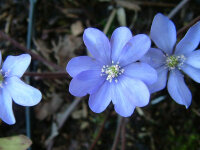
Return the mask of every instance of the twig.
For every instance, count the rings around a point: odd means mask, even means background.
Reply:
[[[135,4],[146,6],[155,7],[174,7],[175,5],[176,4],[170,3],[157,2],[145,1],[134,1]]]
[[[80,103],[81,99],[82,98],[76,97],[72,104],[71,103],[70,107],[68,107],[64,113],[60,114],[57,115],[57,117],[56,121],[58,124],[58,129],[61,129],[68,118],[73,110],[75,110],[73,109],[77,107],[76,106]]]
[[[111,24],[113,21],[116,14],[116,9],[113,9],[111,15],[109,17],[105,27],[103,31],[105,34],[107,33],[111,25]]]
[[[31,47],[32,36],[33,24],[33,19],[34,9],[36,1],[32,0],[29,0],[30,4],[29,16],[28,20],[29,19],[27,31],[27,40],[26,45],[27,49],[29,49],[30,51]],[[31,138],[31,123],[30,112],[30,108],[28,107],[25,108],[26,125],[26,131],[27,137]],[[29,82],[30,82],[30,78],[26,78],[26,81]],[[31,150],[31,146],[30,148],[27,149],[30,150]]]
[[[48,72],[39,73],[35,72],[27,72],[23,75],[26,76],[35,77],[46,78],[44,79],[49,78],[65,78],[69,75],[65,72],[54,72],[56,73]]]
[[[57,114],[55,119],[52,123],[52,129],[51,134],[45,142],[45,144],[47,148],[47,150],[51,150],[53,146],[54,140],[55,137],[59,134],[59,130],[61,129],[68,118],[72,112],[80,102],[81,100],[81,98],[76,97],[72,103],[70,105],[65,111],[58,114]]]
[[[124,118],[123,118],[120,116],[118,116],[118,122],[116,131],[114,140],[111,150],[115,150],[117,145],[120,133],[120,129],[121,129],[122,122]]]
[[[190,1],[188,0],[182,0],[169,14],[168,16],[170,19],[173,18],[176,13],[188,2]]]
[[[126,141],[126,125],[128,120],[126,119],[128,118],[124,118],[122,123],[121,132],[121,150],[125,150],[125,147],[126,143],[125,145]]]
[[[187,25],[178,30],[177,35],[178,36],[182,33],[188,29],[197,22],[200,21],[200,16],[199,16],[194,19]]]
[[[103,123],[101,125],[97,135],[90,148],[89,149],[89,150],[93,150],[102,133],[106,122],[110,114],[110,111],[109,111],[104,119]]]
[[[31,51],[30,51],[26,48],[13,39],[11,38],[7,35],[1,31],[0,32],[0,38],[1,38],[8,41],[13,45],[18,48],[22,51],[31,55],[33,58],[42,62],[49,67],[53,67],[55,69],[60,71],[64,71],[65,70],[61,67],[45,59],[39,55],[38,55],[35,53]]]

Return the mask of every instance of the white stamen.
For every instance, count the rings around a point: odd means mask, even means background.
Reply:
[[[113,78],[115,78],[115,82],[117,83],[118,82],[117,77],[123,73],[124,71],[124,69],[121,69],[120,65],[119,67],[119,62],[116,63],[118,64],[114,64],[114,61],[112,61],[112,65],[110,66],[106,65],[106,66],[104,65],[101,70],[102,73],[100,74],[101,76],[106,75],[107,75],[107,76],[106,80],[110,82],[111,83]]]

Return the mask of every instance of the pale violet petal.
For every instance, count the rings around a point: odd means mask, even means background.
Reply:
[[[168,70],[165,66],[162,66],[156,69],[158,77],[156,82],[151,85],[148,86],[148,87],[150,91],[150,93],[154,93],[163,89],[166,87],[167,80],[167,76]]]
[[[170,95],[178,104],[185,105],[187,109],[189,107],[191,103],[192,97],[191,93],[184,81],[184,77],[180,72],[179,70],[175,69],[171,71],[170,72],[167,86],[168,90],[168,91]]]
[[[12,100],[10,95],[6,89],[2,88],[0,88],[0,119],[4,121],[6,123],[10,125],[15,124],[16,120],[15,122],[15,119],[13,112],[12,105]]]
[[[123,48],[128,41],[132,38],[132,34],[129,28],[125,27],[120,27],[116,29],[115,29],[111,37],[111,41],[110,39],[111,45],[112,59],[114,62],[118,60],[118,59],[121,54]]]
[[[73,77],[74,77],[83,71],[90,70],[95,70],[99,69],[100,70],[102,66],[100,66],[100,64],[94,59],[90,57],[86,56],[80,56],[78,57],[72,58],[68,63],[66,69],[66,70],[72,78]]]
[[[108,105],[110,104],[111,100],[112,88],[112,84],[110,82],[106,81],[107,82],[104,82],[102,86],[94,93],[90,95],[89,100],[89,106],[92,111],[96,113],[100,113],[105,110]]]
[[[98,60],[103,63],[107,64],[111,63],[110,57],[111,53],[111,48],[109,40],[103,32],[95,28],[86,28],[83,34],[83,40],[87,48],[94,58]]]
[[[149,65],[145,63],[137,62],[126,66],[125,68],[124,66],[124,75],[141,80],[145,83],[149,85],[154,84],[152,83],[156,82],[157,78],[157,73],[155,69],[154,69]]]
[[[160,13],[159,13],[154,17],[151,28],[150,35],[151,38],[158,48],[162,50],[163,51],[168,54],[172,54],[174,46],[176,42],[176,29],[174,24],[169,18],[165,16]]]
[[[95,92],[101,85],[105,80],[105,77],[102,77],[101,74],[101,70],[87,70],[89,71],[84,71],[80,73],[72,79],[69,86],[69,90],[72,95],[80,97],[85,96],[87,94],[91,94]]]
[[[195,68],[189,65],[185,64],[181,67],[181,70],[185,73],[195,81],[198,83],[200,83],[200,69],[199,68]]]
[[[139,34],[135,36],[134,36],[128,41],[124,47],[118,60],[118,61],[122,67],[123,66],[124,66],[134,62],[142,58],[144,55],[149,49],[151,45],[151,42],[148,36],[144,34]]]
[[[140,80],[127,77],[123,75],[121,75],[117,83],[113,82],[114,85],[115,83],[114,94],[111,96],[113,97],[112,99],[114,106],[116,112],[122,116],[125,117],[131,116],[136,106],[141,107],[146,106],[149,102],[150,94],[148,89],[146,85]]]
[[[3,72],[6,72],[7,73],[9,77],[14,76],[21,77],[27,69],[31,61],[31,56],[28,54],[22,54],[18,56],[8,56],[4,62],[2,68]]]
[[[140,59],[140,61],[148,64],[155,68],[156,68],[160,67],[164,65],[166,60],[166,56],[164,54],[160,49],[154,48],[150,48],[146,54],[141,58],[143,59]]]
[[[18,78],[19,77],[14,76],[6,79],[6,83],[7,83],[5,87],[7,89],[15,103],[16,103],[23,106],[33,106],[37,104],[41,101],[42,97],[42,96],[41,92],[37,89],[25,83]]]
[[[187,55],[186,58],[185,63],[192,66],[196,68],[199,68],[200,70],[200,50],[196,50],[192,52]]]
[[[198,22],[189,29],[186,34],[183,38],[177,45],[175,50],[175,54],[187,54],[195,50],[199,44],[200,40],[200,22]]]

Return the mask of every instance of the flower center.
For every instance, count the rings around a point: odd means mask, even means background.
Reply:
[[[107,64],[106,66],[104,65],[101,70],[102,74],[101,72],[101,76],[106,75],[107,75],[106,81],[107,79],[109,82],[113,82],[112,81],[114,78],[116,83],[118,82],[117,77],[123,73],[124,72],[124,68],[123,70],[119,65],[119,61],[117,64],[113,64],[115,63],[112,61],[112,65],[108,66]]]
[[[181,67],[184,63],[185,59],[186,59],[184,55],[177,56],[173,55],[171,56],[167,56],[166,59],[166,63],[167,67],[171,70],[175,69],[177,67],[179,69],[181,69]]]

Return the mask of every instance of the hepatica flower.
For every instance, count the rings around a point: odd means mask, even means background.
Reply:
[[[13,124],[15,123],[15,119],[12,108],[12,100],[13,98],[14,102],[20,105],[25,106],[31,106],[35,105],[39,102],[40,102],[42,96],[41,95],[40,91],[36,89],[31,86],[26,84],[22,81],[20,79],[26,70],[29,65],[31,60],[31,56],[27,54],[21,54],[23,55],[15,56],[8,56],[2,66],[2,68],[0,71],[0,119],[1,119],[8,124]],[[1,62],[1,54],[0,52],[0,64]]]
[[[142,61],[148,63],[156,69],[158,73],[158,78],[157,82],[150,86],[149,87],[150,91],[155,92],[164,89],[167,83],[167,88],[170,95],[178,104],[185,105],[187,109],[191,103],[192,97],[191,93],[184,81],[184,77],[182,73],[183,72],[192,78],[196,82],[200,83],[200,51],[196,49],[200,41],[200,21],[191,27],[181,41],[176,45],[176,31],[174,23],[165,16],[159,13],[155,16],[151,27],[151,31],[150,35],[155,44],[159,48],[151,48],[146,55],[142,59]]]
[[[72,95],[80,97],[90,93],[89,102],[89,106],[91,110],[97,113],[104,111],[111,101],[114,105],[115,111],[122,116],[126,117],[132,114],[136,106],[141,107],[147,105],[149,101],[150,94],[146,84],[151,84],[156,81],[157,77],[156,71],[149,65],[145,63],[137,62],[148,50],[151,44],[150,40],[147,35],[141,34],[134,36],[133,37],[131,32],[128,28],[124,27],[119,27],[113,32],[110,42],[104,33],[97,29],[93,28],[87,28],[84,32],[83,36],[83,40],[87,48],[91,52],[92,57],[86,56],[82,56],[73,58],[68,64],[66,70],[73,78],[69,86],[69,90]]]

